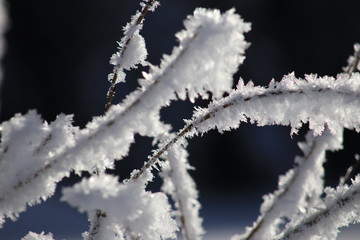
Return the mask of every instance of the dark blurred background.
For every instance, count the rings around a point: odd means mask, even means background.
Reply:
[[[8,0],[10,27],[6,35],[7,49],[3,60],[4,76],[1,91],[1,121],[7,120],[17,113],[25,113],[30,109],[35,109],[48,121],[53,121],[58,113],[74,114],[75,124],[82,127],[95,116],[103,115],[108,87],[107,74],[113,71],[109,61],[110,56],[117,51],[117,42],[122,38],[122,28],[139,7],[138,1],[110,0],[97,1],[91,0],[56,0],[12,1]],[[245,82],[251,80],[257,85],[267,85],[272,78],[279,81],[283,75],[294,71],[298,78],[310,73],[335,76],[346,65],[348,56],[353,53],[353,44],[360,41],[360,21],[359,14],[360,0],[329,1],[325,0],[223,0],[219,1],[205,0],[167,0],[153,13],[148,13],[142,32],[149,52],[148,61],[158,65],[163,53],[169,54],[177,43],[174,34],[182,28],[182,22],[196,7],[217,8],[224,11],[233,7],[248,22],[252,22],[252,30],[245,37],[252,45],[246,52],[246,59],[235,78],[241,76]],[[277,187],[278,174],[283,174],[294,165],[293,160],[296,155],[302,155],[297,146],[306,132],[306,125],[298,135],[290,137],[290,128],[277,126],[259,127],[243,123],[238,130],[222,134],[212,131],[203,136],[189,140],[189,161],[196,169],[192,174],[198,186],[206,225],[209,229],[218,222],[250,225],[256,218],[262,195],[272,191]],[[63,181],[55,196],[42,207],[38,206],[21,215],[16,223],[6,223],[5,228],[0,230],[0,239],[18,239],[29,231],[53,231],[56,237],[69,237],[68,233],[75,232],[79,234],[87,228],[86,217],[78,219],[76,213],[65,204],[58,204],[54,201],[60,197],[61,186],[72,185],[79,178],[73,177]],[[359,152],[359,137],[356,133],[346,130],[344,151],[329,154],[326,165],[326,185],[336,186],[338,179],[354,161],[354,155]],[[132,169],[140,167],[152,150],[151,139],[137,136],[128,158],[117,163],[115,173],[122,179],[127,177]],[[174,130],[180,129],[184,124],[182,120],[190,118],[193,110],[193,104],[186,102],[176,102],[162,111],[163,120],[174,125]],[[127,74],[127,83],[119,85],[114,103],[119,103],[124,96],[136,88],[138,79],[146,68],[140,68]],[[74,216],[71,220],[63,220],[52,213],[56,209],[64,209],[60,211]],[[55,225],[70,225],[63,230],[56,230],[45,218],[52,216]],[[207,102],[198,100],[197,105],[206,106]],[[160,181],[156,180],[152,187],[156,189]],[[74,226],[83,226],[80,231]]]

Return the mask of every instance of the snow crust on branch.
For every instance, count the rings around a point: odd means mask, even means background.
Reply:
[[[105,220],[101,224],[109,224],[101,228],[103,232],[96,236],[100,239],[113,239],[116,235],[129,229],[134,233],[138,235],[145,240],[176,238],[175,233],[178,229],[175,221],[171,218],[170,211],[170,207],[166,195],[162,193],[153,193],[145,191],[144,182],[140,181],[126,184],[120,184],[116,177],[110,175],[102,174],[99,176],[93,176],[89,179],[85,179],[72,187],[63,189],[63,195],[62,200],[67,202],[72,206],[78,208],[80,212],[87,212],[90,217],[95,209],[101,209],[106,215]],[[152,178],[152,174],[150,173],[144,181],[147,182]]]
[[[187,160],[188,154],[184,146],[186,146],[185,140],[177,143],[169,149],[163,157],[166,161],[161,163],[162,169],[161,175],[164,181],[162,188],[162,191],[170,195],[174,201],[176,209],[178,210],[175,215],[179,224],[182,228],[184,239],[190,240],[197,240],[202,239],[203,235],[205,232],[202,226],[202,220],[199,215],[201,205],[198,201],[198,194],[195,183],[187,171],[194,169],[189,164]]]
[[[326,131],[320,136],[315,137],[311,131],[306,135],[306,141],[298,145],[303,152],[305,157],[296,157],[295,161],[298,165],[279,178],[278,189],[272,194],[264,195],[264,201],[260,208],[261,214],[251,228],[246,228],[245,234],[233,236],[232,240],[266,239],[277,234],[282,230],[278,226],[285,223],[281,222],[283,218],[292,219],[299,214],[305,214],[309,209],[318,205],[321,201],[320,197],[323,192],[323,182],[324,172],[323,165],[325,161],[325,152],[328,150],[335,151],[342,148],[343,137],[342,128],[336,131],[335,136],[328,131]]]
[[[217,128],[219,132],[227,131],[238,127],[241,122],[248,122],[257,124],[258,126],[271,125],[287,125],[291,126],[291,134],[297,133],[298,129],[305,123],[309,122],[309,128],[314,131],[314,135],[320,135],[326,127],[334,134],[339,127],[343,127],[360,131],[360,120],[359,116],[360,112],[360,73],[346,74],[339,74],[336,78],[327,76],[319,77],[316,75],[306,75],[305,79],[297,78],[293,73],[283,77],[280,82],[271,81],[268,87],[254,86],[251,81],[246,85],[240,80],[236,90],[235,90],[226,98],[214,101],[207,109],[198,109],[194,114],[192,120],[185,121],[193,126],[192,131],[188,133],[188,137],[198,133],[203,133],[213,128]]]

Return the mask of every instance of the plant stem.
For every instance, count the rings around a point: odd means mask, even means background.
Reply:
[[[224,103],[213,108],[203,115],[195,119],[184,128],[178,132],[176,136],[172,138],[169,142],[157,150],[153,156],[146,162],[144,164],[142,168],[133,174],[130,178],[123,181],[126,182],[138,179],[147,169],[149,169],[156,164],[161,156],[180,139],[188,135],[202,123],[208,120],[213,118],[224,110],[235,105],[240,102],[248,102],[257,99],[269,98],[279,96],[300,94],[301,95],[306,93],[302,89],[296,90],[287,90],[276,89],[248,97],[239,97],[237,96],[226,99],[227,100],[222,102]],[[340,95],[349,95],[353,94],[349,92],[333,91],[333,89],[324,87],[324,88],[321,87],[310,90],[315,93],[321,93],[332,92],[336,93]],[[354,93],[354,97],[359,98],[359,94]]]
[[[101,210],[97,209],[95,212],[95,214],[93,219],[91,222],[91,226],[88,234],[85,240],[96,240],[98,239],[98,235],[100,231],[101,227],[101,223],[103,219],[107,217],[106,213],[102,212]]]
[[[111,84],[108,91],[106,104],[105,105],[105,113],[109,110],[112,104],[112,102],[116,92],[116,88],[118,77],[117,71],[118,72],[121,68],[122,70],[122,66],[118,64],[114,68],[113,72],[113,76],[111,80]],[[156,2],[156,0],[149,0],[143,8],[138,18],[136,19],[135,24],[137,26],[141,24],[145,18],[146,14],[150,11],[150,9]],[[120,57],[124,56],[125,51],[126,53],[127,48],[131,41],[134,35],[134,33],[127,38],[123,47],[120,51]]]

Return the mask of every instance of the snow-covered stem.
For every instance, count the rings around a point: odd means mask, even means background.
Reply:
[[[119,53],[117,53],[117,58],[123,58],[127,50],[128,52],[128,47],[134,36],[135,32],[134,30],[130,31],[131,29],[138,28],[137,32],[140,30],[146,15],[150,11],[154,11],[158,3],[156,0],[147,0],[146,3],[142,3],[142,10],[140,13],[136,14],[132,23],[129,23],[133,26],[128,26],[124,29],[126,29],[124,38],[123,38],[120,46]],[[119,82],[118,77],[118,71],[122,72],[122,66],[120,61],[114,67],[110,86],[107,95],[107,101],[105,105],[105,114],[109,110],[112,103],[113,97],[115,96],[117,83]],[[94,217],[91,221],[91,228],[89,234],[92,238],[88,240],[96,239],[96,235],[101,227],[101,222],[102,218],[106,217],[106,213],[101,211],[100,209],[97,209]],[[140,59],[140,62],[144,60],[145,59]],[[100,171],[97,168],[96,172]]]
[[[81,182],[63,190],[63,195],[62,200],[79,209],[80,212],[86,212],[89,216],[94,213],[93,209],[101,209],[108,214],[100,223],[105,225],[99,230],[101,230],[97,235],[99,240],[106,239],[123,239],[122,236],[140,236],[144,240],[162,239],[175,238],[175,233],[178,229],[175,221],[171,218],[170,211],[170,207],[165,193],[152,193],[144,190],[147,183],[154,177],[149,171],[147,175],[139,181],[126,184],[119,183],[116,177],[110,175],[104,174],[87,179],[83,179]],[[89,235],[86,232],[85,236]]]
[[[272,194],[264,196],[264,201],[261,207],[261,214],[252,227],[247,229],[246,233],[233,237],[232,240],[240,240],[263,239],[273,236],[279,232],[279,223],[281,223],[281,218],[293,219],[294,215],[298,214],[298,212],[307,212],[309,208],[313,207],[320,201],[320,197],[323,191],[323,165],[325,161],[325,154],[326,150],[339,150],[342,146],[342,129],[339,129],[334,136],[327,131],[320,136],[314,137],[311,131],[307,134],[305,143],[300,143],[299,145],[305,156],[302,158],[298,157],[294,160],[298,165],[296,168],[292,169],[279,179],[279,189]]]
[[[340,186],[335,189],[329,188],[325,189],[326,197],[322,205],[319,205],[315,208],[311,209],[308,214],[299,217],[298,221],[289,223],[283,232],[273,239],[280,240],[295,240],[309,239],[313,236],[317,236],[317,239],[336,239],[340,227],[348,226],[352,222],[357,221],[360,213],[360,176],[358,175],[350,186]]]
[[[169,141],[157,150],[155,152],[148,161],[146,161],[142,167],[140,169],[133,172],[129,179],[125,179],[124,182],[127,182],[136,180],[142,176],[148,169],[150,169],[157,164],[161,156],[171,147],[181,139],[188,133],[192,130],[193,126],[193,124],[189,124],[183,129],[175,136]]]
[[[95,210],[95,213],[90,222],[90,229],[88,233],[84,236],[84,240],[96,240],[98,239],[98,235],[101,230],[101,225],[103,218],[105,218],[107,217],[105,212],[104,212],[99,209]]]
[[[360,131],[360,73],[353,73],[360,70],[360,46],[355,44],[355,55],[349,58],[345,73],[334,77],[306,75],[304,79],[296,78],[294,74],[285,75],[280,82],[271,81],[268,87],[255,86],[250,82],[245,85],[241,80],[233,91],[233,76],[244,59],[244,52],[248,45],[244,39],[244,33],[251,29],[233,9],[222,14],[217,10],[198,9],[184,21],[185,29],[176,34],[179,42],[170,55],[164,55],[159,66],[153,66],[145,61],[147,54],[144,38],[139,34],[145,15],[159,4],[156,0],[143,0],[141,7],[124,29],[124,36],[119,43],[119,51],[111,57],[110,63],[114,65],[113,73],[108,76],[111,82],[104,115],[93,119],[85,128],[80,130],[72,125],[72,116],[59,115],[55,121],[48,124],[33,110],[24,115],[19,114],[1,124],[0,165],[0,226],[6,217],[14,219],[27,207],[45,200],[54,193],[56,184],[73,171],[78,174],[83,171],[98,172],[71,187],[65,188],[61,199],[82,212],[87,213],[91,223],[90,230],[82,235],[85,240],[115,239],[120,240],[155,240],[176,238],[180,226],[185,240],[201,240],[204,232],[199,214],[200,204],[197,199],[198,193],[194,182],[187,171],[191,169],[185,148],[187,138],[203,134],[212,129],[222,132],[238,128],[241,122],[249,122],[259,125],[286,125],[291,127],[292,135],[307,122],[311,131],[306,137],[306,143],[299,146],[306,156],[296,159],[298,166],[280,178],[278,190],[272,195],[266,196],[257,223],[242,236],[236,236],[232,239],[309,239],[314,235],[327,240],[336,238],[338,228],[355,221],[360,214],[360,177],[356,178],[350,186],[340,184],[337,189],[323,189],[322,180],[325,151],[341,148],[343,127]],[[118,178],[105,173],[104,169],[113,167],[115,159],[121,159],[127,155],[136,134],[153,138],[159,148],[140,170],[134,170],[129,180],[119,183]],[[209,98],[211,93],[214,101],[205,109],[196,109],[191,120],[185,121],[185,127],[176,134],[170,134],[171,127],[160,120],[160,110],[175,100],[184,100],[188,98],[193,102],[197,97]],[[149,71],[143,74],[144,79],[139,79],[139,88],[127,96],[123,102],[117,105],[112,105],[116,84],[125,80],[125,71],[136,68],[138,64],[149,65]],[[153,178],[152,167],[159,162],[159,158],[166,159],[159,164],[164,182],[161,192],[154,193],[146,190],[146,186]],[[30,233],[23,240],[52,240],[52,235]],[[283,216],[290,220],[282,231],[276,225]],[[171,208],[168,196],[172,196],[175,210]],[[325,191],[327,197],[323,200],[319,199]]]
[[[306,211],[320,200],[320,196],[323,191],[323,173],[322,166],[325,160],[325,151],[333,145],[331,150],[337,150],[341,147],[342,135],[339,130],[335,137],[326,132],[322,136],[313,138],[310,131],[306,137],[307,143],[299,145],[305,153],[305,158],[295,160],[299,165],[294,169],[290,170],[286,175],[280,177],[279,188],[273,195],[264,196],[266,197],[261,209],[265,209],[251,228],[247,228],[246,233],[234,237],[231,239],[240,239],[245,240],[256,239],[260,239],[274,235],[279,230],[277,226],[282,216],[292,220],[292,215],[297,211]],[[354,44],[354,55],[348,59],[348,66],[344,69],[345,73],[351,74],[357,70],[356,67],[359,63],[360,49],[358,44]],[[355,167],[358,162],[357,160],[354,165],[349,168],[345,176],[340,179],[339,185],[345,184],[353,175]],[[314,187],[317,187],[317,192],[312,192]],[[293,210],[289,215],[286,209]],[[310,181],[314,178],[318,178],[317,181]],[[285,178],[289,178],[288,180],[284,182]],[[309,204],[312,199],[313,204]],[[314,202],[314,198],[318,199]],[[305,198],[307,199],[304,203]]]
[[[131,93],[121,104],[113,106],[104,116],[96,117],[83,130],[78,130],[72,136],[72,140],[63,144],[44,158],[43,165],[24,175],[14,172],[12,176],[21,176],[13,181],[0,181],[12,184],[0,190],[0,205],[6,202],[12,210],[4,215],[11,216],[25,210],[26,203],[38,203],[40,199],[45,199],[53,193],[57,182],[74,170],[77,173],[84,171],[92,172],[94,167],[102,168],[113,166],[113,159],[121,159],[127,155],[130,145],[134,140],[134,135],[138,134],[157,138],[162,134],[169,131],[170,127],[161,122],[159,113],[162,107],[169,105],[172,100],[179,98],[184,99],[188,97],[192,100],[200,96],[204,98],[208,97],[209,90],[218,98],[231,89],[233,75],[244,59],[243,54],[247,46],[243,34],[251,28],[232,10],[222,14],[218,11],[198,9],[185,20],[185,29],[177,34],[179,41],[179,46],[174,48],[173,53],[169,56],[165,56],[159,67],[152,66],[145,79],[140,81],[142,87]],[[8,193],[15,194],[28,191],[35,187],[40,192],[34,192],[25,198],[18,198],[17,207],[13,206]],[[41,128],[41,120],[37,119],[36,123]],[[26,156],[17,160],[21,161],[27,161]],[[47,186],[46,193],[42,192],[43,186]],[[226,44],[230,41],[235,44]],[[192,81],[195,77],[198,81]],[[223,81],[217,81],[220,77]],[[37,154],[33,157],[37,160]],[[2,150],[6,151],[4,145]],[[15,171],[22,171],[20,168]],[[211,48],[211,53],[207,50]],[[35,142],[40,142],[37,138]],[[24,118],[28,118],[27,114]]]
[[[174,137],[158,149],[155,153],[129,180],[134,180],[140,176],[145,171],[155,165],[162,154],[166,151],[181,138],[188,138],[205,132],[216,127],[221,132],[230,130],[238,127],[241,122],[247,122],[256,123],[260,126],[277,124],[280,125],[290,125],[292,128],[291,134],[295,133],[304,123],[309,122],[310,129],[313,130],[315,135],[320,135],[327,126],[333,134],[338,127],[355,128],[358,132],[360,129],[360,119],[357,117],[360,113],[360,73],[353,73],[352,75],[344,74],[339,74],[337,78],[329,77],[318,77],[315,75],[306,75],[305,79],[295,78],[294,73],[283,77],[281,82],[276,83],[272,81],[267,88],[263,87],[255,87],[251,82],[245,86],[241,80],[236,89],[229,96],[211,103],[207,109],[198,109],[194,114],[192,119],[186,121],[187,125]]]
[[[167,160],[165,163],[161,163],[162,169],[161,176],[163,177],[164,183],[162,189],[163,191],[171,196],[174,201],[175,206],[178,210],[175,215],[181,228],[184,240],[197,240],[202,239],[204,232],[202,225],[202,220],[199,216],[200,204],[197,199],[198,198],[198,194],[195,183],[187,171],[192,169],[187,160],[187,156],[188,154],[185,148],[187,144],[184,140],[181,143],[179,142],[175,144],[166,153],[163,158]]]
[[[73,145],[78,129],[71,125],[72,117],[70,116],[59,115],[55,121],[49,124],[43,122],[40,116],[34,111],[30,111],[28,114],[24,115],[17,114],[11,119],[1,125],[3,129],[1,138],[0,179],[0,223],[2,223],[2,218],[5,216],[15,219],[18,213],[25,210],[27,204],[32,205],[46,199],[53,194],[55,187],[55,181],[53,180],[69,175],[69,171],[64,172],[60,171],[52,171],[50,175],[43,175],[49,170],[50,166],[48,161],[51,157],[60,153],[68,147]],[[35,179],[37,179],[37,184],[33,185],[27,185]]]
[[[132,30],[138,28],[138,32],[141,28],[145,17],[149,11],[154,11],[156,6],[159,4],[157,0],[147,0],[145,4],[142,4],[142,8],[141,12],[136,14],[134,17],[134,19],[126,29],[125,35],[120,44],[120,48],[117,54],[117,58],[122,58],[126,55],[126,51],[128,51],[128,47],[130,44],[136,31]],[[120,61],[120,63],[115,64],[112,75],[110,81],[111,84],[108,91],[107,97],[107,101],[105,105],[105,112],[107,112],[112,104],[113,98],[115,96],[117,83],[121,80],[118,79],[119,76],[118,73],[123,71],[123,67]]]

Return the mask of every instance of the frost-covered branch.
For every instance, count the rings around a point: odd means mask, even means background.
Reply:
[[[146,0],[145,3],[141,3],[142,11],[137,13],[132,17],[132,21],[124,28],[124,36],[119,43],[119,52],[115,53],[111,58],[111,64],[115,65],[113,71],[113,73],[109,75],[109,79],[111,83],[107,96],[107,101],[105,107],[105,111],[108,111],[112,103],[112,101],[116,91],[116,85],[120,82],[125,81],[125,76],[124,69],[128,70],[132,68],[136,68],[137,64],[146,65],[145,60],[147,56],[147,50],[146,52],[145,42],[143,38],[139,33],[143,25],[144,18],[149,11],[154,11],[159,2],[154,0]]]
[[[314,131],[314,135],[321,135],[325,128],[329,129],[331,133],[335,133],[339,127],[343,127],[360,131],[360,119],[357,117],[360,113],[360,73],[355,73],[351,75],[345,74],[339,74],[337,78],[325,76],[326,77],[318,77],[315,75],[306,75],[305,79],[301,79],[297,78],[292,74],[286,76],[279,82],[272,81],[267,88],[263,87],[255,86],[250,82],[245,86],[241,80],[236,88],[229,96],[211,103],[208,108],[195,111],[192,119],[186,121],[187,125],[173,138],[158,149],[155,153],[131,179],[136,179],[139,175],[158,161],[159,157],[181,138],[187,138],[195,135],[200,134],[215,128],[222,132],[237,128],[241,122],[248,122],[255,123],[259,126],[270,125],[288,125],[292,127],[291,134],[294,134],[303,124],[308,122],[310,129]]]
[[[84,235],[84,240],[95,240],[100,239],[97,237],[101,235],[101,230],[103,219],[107,217],[107,214],[101,210],[96,208],[94,216],[92,216],[91,220],[89,216],[90,224],[90,231],[85,234]]]
[[[73,134],[73,142],[60,146],[57,150],[46,156],[42,166],[32,165],[31,170],[25,174],[19,174],[20,169],[8,171],[8,175],[17,177],[13,180],[6,179],[6,187],[1,188],[0,199],[0,205],[5,204],[5,207],[1,207],[1,216],[14,217],[20,212],[25,210],[26,203],[33,204],[39,202],[39,199],[45,199],[54,192],[55,184],[72,171],[76,172],[85,171],[92,172],[93,168],[111,167],[114,159],[121,159],[126,155],[136,133],[156,138],[165,132],[169,131],[169,127],[160,121],[160,109],[179,97],[184,100],[187,96],[192,100],[199,96],[206,98],[210,90],[217,99],[231,89],[233,75],[244,58],[243,54],[247,46],[243,34],[251,28],[232,10],[222,14],[216,10],[197,9],[192,16],[188,17],[184,23],[185,29],[177,34],[179,41],[179,46],[174,48],[173,53],[169,56],[165,56],[159,67],[152,66],[149,72],[144,79],[140,81],[142,87],[132,93],[120,104],[112,107],[105,116],[97,117],[83,129]],[[20,167],[28,160],[24,151],[22,156],[16,157]],[[16,202],[12,201],[11,193],[26,197],[18,197]],[[13,137],[13,133],[9,127],[9,135]],[[41,120],[37,120],[36,124],[41,125]],[[20,116],[27,119],[30,115]],[[39,148],[39,152],[48,153]],[[20,140],[17,146],[22,147]],[[10,170],[2,167],[2,171]],[[45,140],[48,135],[41,137]],[[43,186],[47,186],[45,193]],[[17,117],[12,120],[17,122]],[[36,163],[37,156],[33,159]],[[25,195],[31,190],[31,194]],[[7,149],[3,147],[3,152]]]
[[[114,65],[113,73],[108,76],[111,83],[107,95],[107,101],[105,105],[105,113],[109,110],[112,104],[112,101],[116,91],[116,87],[119,82],[125,81],[125,76],[124,69],[129,70],[137,67],[137,64],[145,65],[146,64],[145,60],[147,55],[147,51],[145,46],[145,42],[143,38],[139,33],[143,25],[143,21],[146,15],[150,11],[154,11],[159,2],[154,0],[148,0],[143,3],[141,1],[142,11],[137,13],[132,17],[132,21],[124,28],[124,36],[119,43],[119,51],[112,56],[110,63]],[[106,217],[106,213],[99,209],[96,209],[92,220],[90,220],[91,226],[86,240],[96,240],[102,225],[102,220]],[[96,167],[97,173],[99,171]]]
[[[341,227],[347,226],[355,221],[357,221],[360,214],[360,178],[358,175],[350,186],[340,186],[335,189],[329,188],[325,189],[326,197],[323,203],[315,208],[311,209],[308,214],[298,217],[298,220],[290,223],[286,226],[286,230],[274,239],[292,239],[290,240],[299,239],[310,239],[316,235],[319,239],[336,239],[339,232],[338,229]]]
[[[320,197],[323,191],[323,176],[324,174],[323,165],[325,161],[325,154],[326,150],[339,150],[342,146],[342,129],[340,129],[333,135],[326,130],[321,136],[314,137],[312,132],[309,132],[306,137],[306,142],[298,144],[304,154],[303,158],[298,157],[294,160],[298,165],[297,167],[288,171],[286,175],[280,177],[278,190],[271,194],[264,196],[264,201],[261,207],[261,214],[251,228],[247,228],[247,230],[244,234],[232,237],[232,240],[266,239],[270,236],[275,236],[280,230],[278,226],[283,218],[291,219],[300,212],[306,213],[309,208],[313,207],[320,201]]]
[[[296,78],[294,74],[285,75],[280,82],[271,81],[268,87],[254,86],[252,81],[245,85],[241,80],[233,90],[233,76],[244,59],[244,52],[248,46],[243,35],[250,30],[250,24],[246,23],[232,9],[222,14],[217,10],[198,9],[184,21],[184,29],[176,34],[179,43],[169,55],[164,55],[159,66],[154,66],[146,62],[147,51],[144,38],[139,34],[148,11],[154,11],[159,3],[155,0],[142,0],[141,7],[124,29],[124,35],[119,44],[119,51],[111,56],[110,63],[114,66],[113,73],[108,75],[111,85],[108,92],[105,114],[94,118],[83,130],[73,126],[72,117],[60,114],[54,122],[47,123],[33,110],[24,115],[18,114],[1,124],[0,163],[0,225],[8,218],[15,219],[27,207],[45,200],[54,193],[56,184],[72,172],[79,174],[84,171],[96,173],[71,187],[65,188],[61,200],[87,214],[90,220],[90,230],[83,234],[84,240],[147,240],[176,239],[180,227],[184,240],[201,240],[204,234],[196,186],[188,172],[192,168],[188,162],[186,148],[188,138],[203,134],[212,129],[217,129],[220,133],[237,128],[243,121],[259,125],[285,125],[291,127],[291,134],[295,134],[304,123],[309,123],[310,132],[306,137],[306,142],[299,145],[305,156],[295,159],[297,166],[279,179],[279,189],[272,194],[266,196],[258,220],[242,235],[234,236],[232,240],[269,239],[310,239],[313,235],[323,239],[335,239],[338,228],[357,220],[360,213],[360,175],[348,186],[341,183],[337,189],[323,189],[323,166],[326,151],[341,149],[343,128],[360,130],[360,73],[353,73],[360,70],[360,46],[356,43],[354,55],[349,58],[345,73],[334,77],[306,75],[304,79]],[[128,180],[120,183],[116,177],[105,173],[104,169],[114,167],[114,160],[120,160],[127,155],[136,134],[153,138],[153,144],[158,144],[158,148],[140,170],[134,170]],[[207,108],[197,108],[191,119],[185,121],[185,127],[176,134],[170,134],[171,127],[160,120],[160,110],[176,100],[195,99],[199,97],[206,99],[211,96],[213,100]],[[149,70],[139,81],[140,87],[130,94],[118,105],[112,105],[117,83],[125,81],[125,72],[139,65],[149,65]],[[160,192],[146,191],[147,184],[153,179],[152,169],[158,163],[164,183]],[[53,240],[52,234],[29,232],[22,240]],[[0,0],[0,35],[3,31],[2,4],[4,0]],[[280,230],[279,223],[284,218],[290,221]],[[0,58],[2,53],[2,40],[0,36]],[[326,197],[321,199],[325,191]]]
[[[241,121],[255,123],[259,126],[278,124],[276,125],[288,125],[292,127],[291,134],[296,133],[298,129],[305,123],[309,122],[309,128],[314,131],[314,135],[320,135],[326,127],[334,134],[337,127],[354,128],[360,132],[360,120],[353,113],[360,113],[360,74],[356,73],[350,76],[347,74],[339,74],[336,78],[332,77],[319,77],[315,75],[306,75],[304,79],[298,79],[292,74],[285,76],[281,82],[276,83],[272,81],[267,88],[261,87],[254,87],[251,83],[246,85],[240,82],[235,91],[228,97],[213,103],[206,109],[201,109],[196,112],[192,121],[196,130],[191,134],[202,133],[216,127],[220,132],[232,129],[238,127]]]
[[[202,239],[204,232],[202,225],[202,220],[199,216],[200,204],[197,199],[198,198],[198,194],[195,183],[187,171],[192,169],[187,160],[187,152],[184,146],[188,145],[184,141],[181,143],[179,142],[175,144],[164,154],[163,158],[168,161],[161,163],[162,169],[161,176],[163,177],[164,183],[162,189],[165,193],[169,194],[175,202],[175,206],[178,210],[175,215],[176,216],[183,233],[184,240],[195,240]]]
[[[72,116],[59,115],[55,121],[50,124],[43,122],[40,116],[35,111],[31,111],[25,116],[18,114],[8,121],[2,123],[1,147],[0,168],[0,224],[5,216],[15,219],[20,211],[24,211],[27,203],[31,205],[38,203],[40,199],[44,200],[53,194],[57,180],[69,175],[69,171],[64,172],[57,169],[52,169],[54,163],[49,162],[52,156],[56,156],[69,147],[74,145],[77,128],[72,126]],[[35,179],[38,181],[34,184],[32,184]]]
[[[264,196],[264,201],[261,207],[261,214],[251,228],[248,228],[244,234],[235,236],[231,239],[240,239],[244,240],[269,238],[269,236],[273,236],[280,231],[278,225],[283,224],[283,216],[290,221],[298,212],[306,212],[308,208],[314,207],[320,201],[320,197],[323,191],[323,164],[325,161],[325,150],[339,150],[342,146],[342,128],[340,128],[334,136],[326,131],[321,136],[313,137],[310,131],[306,137],[306,143],[299,144],[299,146],[305,154],[305,158],[299,158],[295,160],[299,165],[295,168],[290,170],[285,176],[281,176],[279,182],[279,189],[272,194]],[[355,52],[353,56],[348,59],[348,66],[343,70],[350,75],[357,70],[356,67],[359,63],[360,50],[358,44],[354,44],[354,48]],[[346,176],[342,177],[340,183],[343,186],[353,172],[353,168],[348,169]]]

